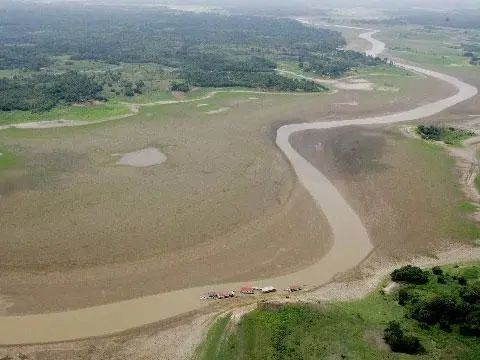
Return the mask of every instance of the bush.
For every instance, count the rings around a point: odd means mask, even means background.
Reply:
[[[455,298],[442,295],[437,295],[429,299],[416,302],[411,310],[411,317],[421,322],[431,325],[439,323],[446,324],[446,323],[450,324],[458,322],[459,318],[461,317],[463,312],[461,307]]]
[[[399,282],[404,282],[414,284],[424,284],[428,282],[428,273],[417,267],[411,266],[410,264],[399,269],[394,270],[391,274],[392,281]]]
[[[386,342],[390,347],[392,351],[396,352],[400,352],[410,354],[418,354],[424,350],[418,338],[414,336],[405,334],[399,323],[395,321],[391,321],[388,325],[384,332],[384,338]]]
[[[437,282],[440,284],[446,284],[446,280],[445,276],[441,275],[437,277]]]
[[[467,314],[464,324],[462,325],[460,329],[462,334],[467,335],[480,337],[480,309],[471,312]]]
[[[466,139],[470,137],[475,135],[475,133],[469,130],[458,129],[453,127],[429,126],[420,125],[416,128],[418,132],[423,139],[437,141],[442,141],[448,144],[454,144]]]
[[[406,289],[400,289],[398,293],[398,303],[403,306],[413,297],[411,293]]]
[[[457,280],[459,284],[463,286],[467,285],[467,279],[465,277],[461,276],[457,278]]]
[[[438,266],[436,266],[432,268],[432,270],[433,274],[438,275],[436,276],[443,275],[443,270]]]
[[[461,291],[461,297],[466,303],[473,304],[479,304],[480,306],[480,283],[476,283],[472,285],[469,285]]]
[[[188,84],[184,82],[172,81],[170,85],[170,87],[171,91],[186,92],[187,92],[191,89],[190,88]]]

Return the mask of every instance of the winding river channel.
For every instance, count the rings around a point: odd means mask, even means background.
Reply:
[[[326,216],[331,227],[334,239],[333,245],[329,252],[315,264],[295,273],[266,280],[254,282],[259,285],[271,285],[279,288],[283,288],[293,283],[298,283],[318,286],[327,282],[337,273],[348,270],[363,260],[373,248],[366,230],[359,217],[328,179],[305,159],[290,145],[289,138],[293,133],[315,129],[327,129],[355,125],[388,124],[419,119],[431,116],[468,99],[478,94],[476,88],[452,76],[410,65],[397,62],[397,66],[429,76],[451,84],[458,90],[455,95],[409,110],[383,116],[325,122],[319,122],[285,125],[278,129],[276,143],[291,164],[298,178]],[[0,316],[0,345],[55,342],[106,335],[153,323],[208,306],[205,301],[200,300],[200,295],[210,290],[221,290],[239,288],[244,283],[232,283],[219,285],[196,287],[103,305],[62,312],[31,315]],[[371,43],[371,49],[367,51],[368,55],[377,56],[384,50],[385,44],[373,38],[376,30],[356,28],[368,32],[358,35]]]

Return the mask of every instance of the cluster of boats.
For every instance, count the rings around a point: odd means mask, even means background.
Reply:
[[[276,292],[277,290],[274,286],[267,286],[265,287],[243,287],[239,289],[238,293],[242,296],[252,295],[259,294],[266,294]],[[210,299],[212,300],[232,298],[237,296],[237,292],[234,290],[230,291],[226,291],[220,292],[215,291],[209,292],[201,296],[201,299],[206,300]],[[302,290],[302,287],[297,285],[292,285],[285,289],[288,292],[296,292]]]

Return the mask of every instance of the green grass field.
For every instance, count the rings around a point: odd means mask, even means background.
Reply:
[[[414,73],[404,69],[391,65],[384,64],[386,65],[379,65],[374,67],[368,68],[364,68],[356,70],[353,74],[358,76],[364,78],[374,81],[379,81],[383,78],[385,80],[390,78],[407,77],[414,77],[419,76]]]
[[[341,302],[324,305],[289,305],[278,308],[260,308],[245,316],[235,329],[229,329],[225,318],[218,320],[209,332],[206,341],[199,349],[211,349],[207,352],[197,352],[197,358],[202,359],[348,359],[462,359],[469,360],[477,359],[480,352],[480,343],[476,337],[461,335],[457,328],[447,331],[441,330],[438,325],[420,326],[416,320],[406,317],[407,308],[398,304],[398,294],[385,295],[379,290],[364,299],[351,302]],[[458,294],[462,287],[452,276],[464,276],[469,283],[480,282],[480,264],[457,266],[450,265],[442,268],[448,279],[446,284],[439,284],[432,273],[427,284],[414,286],[414,290],[420,299],[426,299],[438,293]],[[388,345],[383,342],[383,331],[388,321],[397,320],[407,332],[418,337],[425,349],[425,353],[416,356],[391,352]]]
[[[472,44],[472,39],[478,39],[480,34],[477,30],[471,29],[467,31],[462,29],[434,27],[410,26],[405,25],[385,28],[378,35],[379,38],[386,42],[390,53],[403,59],[428,66],[442,67],[447,68],[474,69],[478,67],[469,64],[470,58],[463,56],[464,50],[461,44]],[[479,43],[477,40],[473,43]]]
[[[61,120],[59,119],[72,120],[95,121],[111,118],[125,116],[131,113],[128,105],[112,101],[108,101],[108,102],[96,105],[74,106],[62,106],[54,108],[49,111],[36,113],[24,111],[0,112],[0,126],[5,125],[38,121]]]

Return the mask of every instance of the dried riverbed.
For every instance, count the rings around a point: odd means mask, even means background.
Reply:
[[[261,282],[282,288],[294,282],[306,283],[318,285],[326,282],[336,273],[347,270],[363,259],[372,248],[368,233],[357,215],[328,179],[293,149],[289,141],[290,135],[296,132],[313,129],[324,129],[354,125],[385,124],[418,119],[433,115],[476,95],[478,89],[451,76],[405,64],[397,63],[397,66],[424,74],[449,83],[459,90],[456,94],[447,98],[406,111],[390,115],[360,119],[285,125],[278,130],[276,143],[291,163],[300,181],[315,200],[317,204],[324,212],[332,228],[334,236],[334,244],[328,253],[317,263],[301,271]],[[199,295],[213,287],[205,286],[187,289],[110,304],[65,312],[22,316],[8,316],[0,317],[0,344],[44,342],[58,341],[109,334],[140,326],[181,314],[203,307],[204,303],[199,300]],[[374,55],[385,47],[372,37],[374,31],[361,35],[373,44],[370,54]],[[224,284],[214,288],[236,288],[242,284]]]

